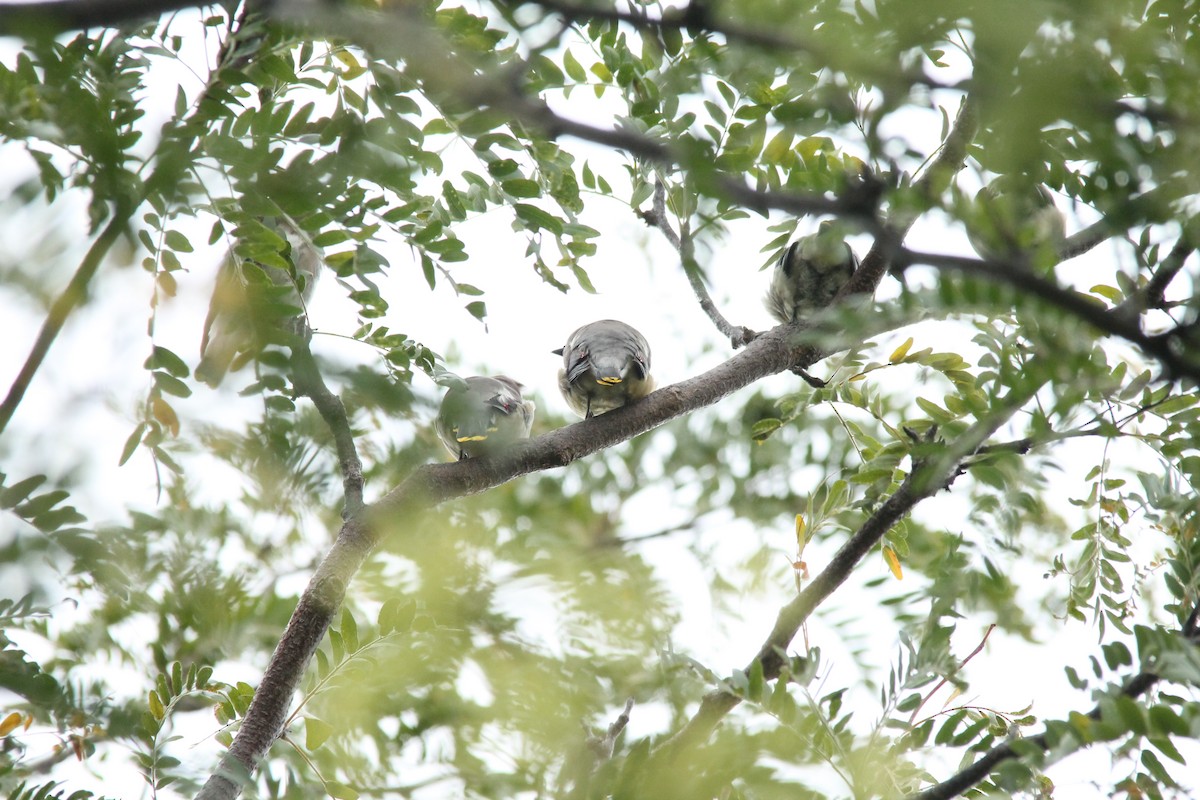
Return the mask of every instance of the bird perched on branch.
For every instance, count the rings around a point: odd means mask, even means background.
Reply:
[[[628,324],[614,320],[600,320],[580,327],[569,336],[566,345],[552,353],[563,356],[564,365],[559,374],[559,387],[569,407],[580,416],[587,418],[610,411],[646,395],[654,389],[656,383],[650,373],[651,357],[649,345],[643,335]]]
[[[443,399],[434,426],[440,439],[457,459],[482,456],[512,442],[529,436],[536,408],[534,402],[523,399],[520,383],[506,376],[472,376],[452,384]]]
[[[1049,249],[1056,250],[1065,240],[1065,224],[1063,214],[1055,205],[1053,195],[1048,188],[1021,175],[1010,174],[995,179],[977,193],[975,213],[968,222],[967,231],[971,245],[982,258],[990,260],[1011,260]]]
[[[859,260],[834,223],[828,220],[821,223],[816,233],[800,238],[785,249],[777,262],[764,303],[770,314],[781,323],[790,323],[799,318],[826,308],[842,288],[848,283],[858,266]]]
[[[227,255],[219,271],[205,322],[201,348],[201,360],[195,371],[196,378],[216,388],[230,369],[238,369],[268,342],[282,340],[281,334],[296,333],[295,318],[302,313],[312,295],[324,262],[321,252],[295,223],[285,215],[260,219],[261,229],[238,230],[245,237]]]

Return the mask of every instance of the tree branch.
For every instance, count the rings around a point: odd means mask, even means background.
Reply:
[[[949,185],[951,179],[964,165],[967,148],[974,139],[979,127],[978,103],[968,94],[963,100],[951,129],[935,158],[913,186],[917,193],[927,204],[936,201]],[[893,212],[877,232],[875,240],[867,254],[863,257],[851,280],[838,295],[865,294],[873,295],[884,275],[892,265],[893,259],[919,214],[917,210],[906,209]]]
[[[985,779],[1002,762],[1021,757],[1011,742],[995,747],[971,765],[944,781],[910,796],[907,800],[951,800]],[[1132,677],[1122,689],[1119,695],[1135,699],[1146,693],[1160,678],[1154,671],[1145,670]],[[1196,623],[1200,615],[1200,603],[1192,611],[1179,633],[1191,644],[1200,643],[1200,632]],[[1047,733],[1044,733],[1021,740],[1020,750],[1038,749],[1044,751],[1049,750]],[[1098,722],[1102,715],[1101,705],[1097,704],[1086,716]]]
[[[1190,187],[1179,181],[1163,183],[1134,197],[1124,200],[1120,206],[1120,219],[1115,219],[1111,216],[1107,216],[1068,237],[1060,247],[1057,254],[1060,261],[1069,260],[1090,250],[1130,227],[1129,219],[1162,220],[1161,210],[1168,207],[1174,202],[1191,194]]]
[[[136,197],[117,201],[111,220],[88,250],[67,286],[52,305],[27,358],[0,406],[0,434],[5,430],[47,354],[71,314],[86,295],[87,288],[109,250],[126,229],[135,212],[147,198],[161,191],[163,207],[172,203],[179,185],[178,177],[184,166],[183,161],[191,149],[191,141],[202,133],[200,112],[205,104],[197,102],[189,116],[181,119],[173,118],[163,130],[163,134],[147,163],[155,162],[155,166]],[[110,5],[106,0],[66,0],[61,2],[34,3],[17,6],[0,4],[0,33],[5,33],[5,18],[14,7],[22,10],[14,16],[22,20],[29,9],[62,5],[67,7],[97,11]],[[138,0],[113,0],[112,5],[119,10],[139,4]],[[220,66],[212,74],[201,95],[208,95]]]
[[[690,153],[687,148],[628,128],[596,126],[558,115],[544,101],[525,96],[513,81],[497,74],[495,67],[469,53],[457,52],[444,36],[413,11],[395,10],[386,13],[340,7],[336,9],[302,5],[277,7],[272,12],[280,21],[320,31],[327,36],[344,38],[361,46],[374,56],[403,60],[413,75],[419,77],[422,91],[453,96],[457,105],[492,108],[554,140],[565,135],[624,151],[655,164],[704,170],[711,181],[712,193],[762,214],[774,209],[798,215],[822,214],[852,217],[874,230],[874,208],[867,208],[860,197],[828,198],[823,195],[758,190],[746,184],[745,177],[714,173],[709,157]]]
[[[305,322],[303,332],[292,345],[293,380],[299,394],[309,397],[329,428],[333,437],[343,479],[344,499],[343,519],[350,519],[363,508],[363,473],[345,408],[340,398],[331,392],[325,383],[311,352],[309,341],[311,331]]]
[[[631,4],[631,10],[584,6],[562,0],[531,0],[533,4],[558,14],[569,21],[600,20],[625,23],[639,30],[668,30],[705,31],[723,36],[728,42],[744,44],[765,49],[804,53],[819,62],[841,69],[855,69],[859,76],[870,81],[891,85],[901,82],[936,89],[950,89],[957,88],[931,78],[917,67],[903,70],[875,68],[844,48],[828,45],[818,37],[797,38],[794,34],[782,35],[776,30],[740,25],[732,20],[717,18],[707,0],[690,0],[685,6],[665,8],[660,16],[652,17]]]
[[[782,35],[773,31],[742,26],[730,21],[723,22],[716,19],[708,5],[700,0],[692,0],[682,7],[668,9],[659,17],[653,18],[642,11],[634,10],[624,11],[617,8],[586,7],[561,0],[535,0],[534,4],[553,12],[573,22],[584,20],[602,20],[626,23],[640,29],[704,30],[722,35],[730,40],[767,48],[827,55],[830,50],[813,40],[802,40]]]
[[[634,704],[633,698],[628,698],[621,713],[607,728],[603,736],[590,736],[588,740],[588,746],[595,756],[597,764],[611,759],[615,750],[616,741],[630,721],[630,714]]]
[[[29,386],[71,313],[87,295],[87,288],[97,271],[104,257],[125,229],[131,212],[116,214],[88,250],[66,287],[55,300],[21,369],[14,379],[4,400],[0,405],[0,434],[4,431],[22,400]]]
[[[198,800],[232,800],[240,791],[239,777],[251,772],[280,734],[296,686],[342,602],[350,580],[384,535],[415,535],[418,513],[443,502],[494,487],[527,473],[562,466],[661,425],[678,416],[712,404],[759,379],[791,368],[796,363],[809,366],[814,355],[812,348],[795,343],[797,326],[780,326],[764,333],[728,361],[698,376],[663,388],[628,406],[519,443],[498,455],[420,467],[375,504],[367,505],[343,526],[334,544],[310,580],[275,651],[237,733],[220,766],[197,795]]]
[[[856,565],[877,545],[884,535],[921,501],[948,487],[960,473],[964,460],[978,451],[991,436],[1037,393],[1049,379],[1051,372],[1032,363],[1026,373],[1028,380],[1024,385],[1012,389],[989,418],[977,422],[954,441],[943,446],[939,453],[925,458],[914,457],[913,469],[896,490],[836,552],[824,570],[779,613],[775,625],[752,662],[744,670],[749,674],[760,664],[764,680],[777,679],[786,661],[786,650],[806,620],[847,578]],[[653,756],[674,759],[686,750],[707,740],[722,718],[742,701],[740,696],[723,689],[705,695],[696,713],[681,729],[654,750]]]
[[[23,36],[47,36],[58,32],[117,25],[134,20],[149,19],[169,12],[212,4],[195,0],[41,0],[37,2],[0,3],[0,35]]]
[[[702,309],[721,333],[729,338],[734,349],[742,347],[758,335],[752,330],[743,326],[734,326],[720,312],[704,284],[704,278],[695,259],[693,241],[686,223],[681,221],[678,235],[671,227],[666,213],[665,187],[659,179],[655,185],[652,210],[642,212],[642,219],[650,226],[660,230],[680,256],[682,268]]]
[[[1158,269],[1150,278],[1148,282],[1118,307],[1119,311],[1129,310],[1137,314],[1152,309],[1162,309],[1165,303],[1165,292],[1195,249],[1189,237],[1185,232],[1160,264]]]
[[[1028,270],[1015,268],[1002,262],[987,261],[975,258],[919,252],[901,248],[894,257],[898,269],[903,269],[912,264],[923,264],[940,269],[950,269],[1012,286],[1020,291],[1037,297],[1081,319],[1104,333],[1123,339],[1137,346],[1163,366],[1166,380],[1184,376],[1200,382],[1200,362],[1188,358],[1186,349],[1178,346],[1177,340],[1183,331],[1178,327],[1163,334],[1150,335],[1143,332],[1137,319],[1115,310],[1108,309],[1099,303]]]

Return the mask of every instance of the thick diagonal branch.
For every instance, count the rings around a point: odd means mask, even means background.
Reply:
[[[28,388],[69,316],[87,294],[87,289],[107,253],[125,229],[129,221],[129,214],[116,215],[92,244],[66,287],[55,300],[21,369],[14,379],[4,400],[0,405],[0,434],[4,431],[22,400]]]
[[[781,609],[771,632],[746,670],[750,674],[759,665],[765,680],[777,679],[786,660],[786,650],[806,620],[846,580],[853,569],[880,541],[888,531],[910,513],[918,503],[950,485],[962,470],[966,459],[977,452],[991,436],[1028,402],[1049,379],[1050,372],[1035,361],[1026,366],[1026,383],[1011,390],[990,416],[978,422],[936,454],[917,460],[908,476],[893,493],[836,552],[824,570],[793,600]],[[656,749],[654,756],[674,759],[690,748],[707,740],[721,719],[741,702],[740,696],[730,691],[718,690],[705,696],[698,710],[683,728]]]
[[[198,101],[186,117],[173,119],[166,127],[154,153],[155,165],[137,197],[117,203],[110,221],[90,247],[66,287],[54,301],[27,357],[0,407],[0,434],[7,427],[33,379],[69,317],[87,295],[88,288],[108,252],[126,230],[136,211],[147,198],[157,197],[163,206],[169,206],[177,195],[181,182],[179,178],[190,162],[192,141],[203,133],[205,115],[212,112],[208,104]],[[120,0],[110,3],[106,0],[76,0],[70,3],[36,3],[17,7],[0,5],[0,33],[8,32],[6,14],[13,13],[17,20],[25,20],[24,14],[34,12],[35,8],[62,7],[58,13],[71,13],[65,9],[73,8],[84,14],[104,12],[138,5],[137,0]],[[207,95],[220,70],[213,72],[201,95]],[[234,37],[238,27],[235,23],[229,35]]]
[[[1163,368],[1167,378],[1189,377],[1200,382],[1200,361],[1176,341],[1176,330],[1153,335],[1143,332],[1138,318],[1116,309],[1107,309],[1098,302],[1030,271],[1001,263],[966,257],[938,254],[901,249],[894,258],[898,265],[923,264],[940,269],[947,269],[1013,286],[1018,291],[1036,297],[1081,319],[1106,334],[1120,338],[1137,346],[1148,356],[1156,360]]]
[[[633,404],[517,444],[501,455],[421,467],[375,504],[369,505],[345,524],[305,590],[276,649],[231,746],[218,769],[198,795],[199,800],[232,800],[240,791],[240,777],[251,772],[279,736],[296,686],[341,604],[349,582],[383,535],[390,532],[415,536],[421,511],[448,500],[484,491],[525,474],[564,465],[659,426],[680,415],[705,407],[760,379],[800,364],[811,365],[812,349],[796,342],[797,327],[781,326],[763,334],[732,358],[703,374],[659,390]]]

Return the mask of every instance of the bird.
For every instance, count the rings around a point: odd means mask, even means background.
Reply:
[[[534,402],[523,399],[521,391],[524,386],[506,375],[490,376],[472,376],[451,385],[443,399],[435,423],[436,433],[457,460],[481,456],[520,439],[529,437],[536,408]]]
[[[290,218],[282,216],[260,220],[265,227],[277,234],[283,243],[278,252],[289,265],[287,270],[240,257],[231,249],[220,267],[204,326],[201,348],[201,359],[195,371],[197,379],[215,388],[229,370],[238,368],[269,340],[272,330],[296,333],[290,318],[303,309],[312,296],[324,262],[321,252]]]
[[[650,373],[651,355],[648,343],[644,336],[629,324],[615,320],[607,319],[589,323],[575,330],[568,338],[565,346],[551,352],[563,356],[564,366],[559,373],[559,388],[572,411],[586,419],[610,411],[647,395],[655,388],[655,381]]]
[[[797,319],[828,307],[840,290],[848,283],[858,266],[859,260],[835,224],[827,220],[820,224],[817,233],[802,237],[789,245],[781,254],[776,264],[764,304],[771,316],[781,323],[791,323]]]
[[[1057,249],[1065,239],[1065,221],[1062,213],[1055,204],[1053,194],[1044,184],[1036,183],[1021,175],[1010,174],[996,178],[978,192],[975,199],[976,209],[967,226],[968,237],[973,248],[980,257],[989,260],[1011,260],[1050,248]]]

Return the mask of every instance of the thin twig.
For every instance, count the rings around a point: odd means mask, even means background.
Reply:
[[[745,326],[734,326],[720,312],[704,284],[704,278],[694,257],[694,244],[686,223],[681,221],[678,235],[672,228],[667,216],[665,198],[665,188],[662,180],[656,180],[651,211],[643,211],[641,216],[646,225],[659,229],[679,255],[684,272],[701,308],[721,333],[730,339],[733,348],[737,349],[745,345],[758,334]]]
[[[627,537],[610,536],[598,542],[596,546],[606,548],[625,547],[663,538],[682,532],[692,530],[698,522],[699,516],[686,521],[650,533]]]
[[[956,672],[961,671],[969,661],[981,652],[991,634],[996,627],[995,623],[989,624],[981,640],[975,649],[964,658],[958,665]],[[910,716],[909,724],[912,725],[921,709],[931,697],[939,691],[950,680],[946,677],[942,677],[939,681],[921,700]]]
[[[343,519],[349,519],[363,509],[363,477],[361,461],[357,454],[353,436],[345,408],[340,398],[331,392],[323,380],[309,345],[311,331],[304,323],[304,332],[296,337],[292,345],[293,380],[298,393],[310,398],[330,430],[333,437],[343,479],[344,497]]]
[[[1136,315],[1148,310],[1164,308],[1165,302],[1165,293],[1170,284],[1182,269],[1187,260],[1194,251],[1195,247],[1185,232],[1175,244],[1145,285],[1139,289],[1113,310],[1117,313],[1131,313]]]
[[[625,704],[623,710],[613,723],[609,725],[603,736],[593,736],[588,738],[588,747],[595,757],[597,766],[601,763],[611,759],[615,750],[616,740],[628,724],[630,720],[630,713],[634,703],[633,698],[628,698]]]

